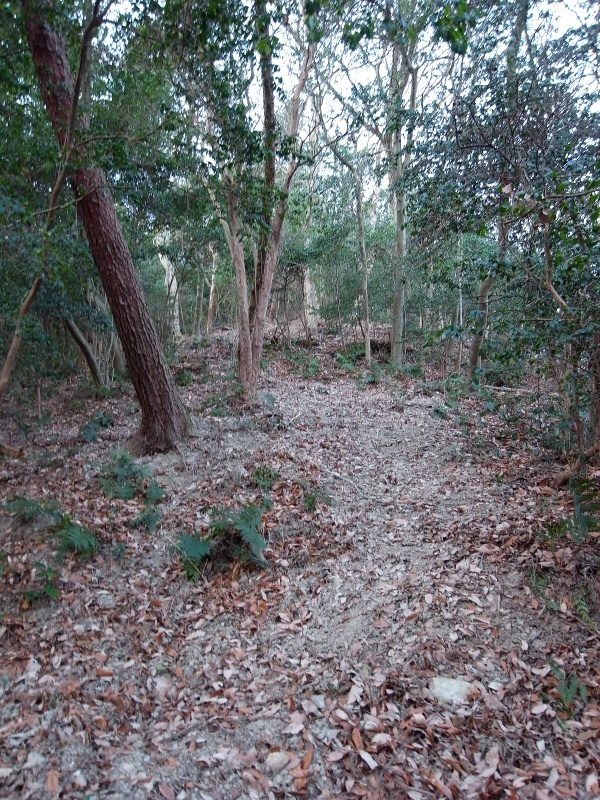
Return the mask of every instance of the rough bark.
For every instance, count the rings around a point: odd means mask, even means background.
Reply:
[[[134,265],[121,228],[103,172],[99,169],[87,169],[79,163],[71,172],[71,183],[92,256],[108,301],[123,349],[128,369],[141,409],[141,444],[148,450],[167,450],[185,435],[188,426],[188,418],[161,350]],[[47,25],[42,14],[47,5],[22,0],[29,44],[38,83],[49,118],[60,146],[65,147],[70,116],[74,105],[75,87],[70,68],[64,39]]]

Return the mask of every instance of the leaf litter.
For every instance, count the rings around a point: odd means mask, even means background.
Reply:
[[[263,404],[239,410],[233,403],[223,342],[202,351],[202,374],[211,371],[211,383],[195,382],[181,391],[196,420],[197,435],[173,452],[138,460],[165,493],[153,534],[133,523],[145,509],[143,496],[122,499],[105,495],[99,482],[116,449],[134,432],[136,419],[130,394],[71,406],[67,387],[52,408],[52,421],[22,444],[26,457],[0,463],[2,499],[18,496],[57,505],[76,523],[93,532],[101,546],[88,561],[67,553],[49,578],[59,597],[24,595],[31,585],[42,587],[39,565],[55,565],[58,545],[42,522],[2,510],[0,798],[152,798],[214,800],[270,798],[594,798],[600,796],[600,731],[598,633],[577,616],[566,588],[582,566],[567,538],[554,550],[538,536],[546,521],[563,514],[569,497],[547,489],[538,463],[523,441],[505,439],[489,417],[485,428],[476,428],[477,400],[465,400],[467,423],[444,411],[444,398],[405,381],[363,386],[338,370],[325,344],[318,355],[322,370],[313,380],[302,379],[282,358],[272,361],[263,379]],[[235,511],[251,503],[261,507],[267,569],[207,562],[195,582],[186,582],[175,545],[182,536],[208,532],[215,509]],[[92,408],[115,422],[83,444],[79,433]],[[183,366],[193,370],[197,353],[183,353]]]

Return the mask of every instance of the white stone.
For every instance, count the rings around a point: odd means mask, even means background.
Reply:
[[[270,752],[266,759],[266,766],[269,771],[273,773],[279,773],[286,767],[290,760],[286,753],[279,751],[273,751],[275,752]]]
[[[471,684],[464,680],[441,677],[436,677],[432,680],[430,688],[433,695],[439,702],[446,703],[462,703],[466,702],[468,694],[473,690]]]

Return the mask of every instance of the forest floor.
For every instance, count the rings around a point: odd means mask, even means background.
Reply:
[[[131,461],[114,455],[135,431],[139,417],[130,390],[95,399],[78,384],[65,385],[44,402],[42,419],[15,394],[2,411],[2,441],[23,449],[20,457],[0,460],[0,508],[0,798],[243,800],[291,798],[600,798],[600,589],[596,533],[578,547],[567,535],[548,540],[548,525],[572,514],[570,494],[552,490],[548,479],[560,466],[533,439],[518,393],[499,394],[513,410],[507,421],[482,398],[451,399],[426,382],[382,373],[375,384],[336,353],[336,342],[326,341],[311,353],[269,354],[258,407],[239,408],[231,375],[231,352],[219,338],[208,347],[180,351],[177,375],[197,433],[173,452]],[[186,580],[178,547],[180,536],[207,533],[218,509],[240,509],[248,504],[261,505],[266,567],[209,562],[194,582]],[[101,545],[89,559],[56,550],[81,525],[87,526]],[[453,700],[440,695],[440,678],[450,678],[462,697]],[[127,500],[110,495],[132,476],[134,490]]]

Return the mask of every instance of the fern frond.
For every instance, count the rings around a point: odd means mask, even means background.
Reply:
[[[153,532],[162,518],[162,513],[159,509],[154,509],[149,505],[134,519],[129,524],[130,527],[143,527],[147,529],[149,533]]]
[[[158,502],[165,498],[165,491],[152,479],[144,489],[144,494],[146,499],[148,503],[153,503]]]
[[[576,615],[587,625],[593,630],[596,631],[596,624],[590,613],[589,602],[590,591],[588,586],[584,585],[575,595],[573,598],[573,609]]]
[[[60,517],[61,511],[55,500],[44,501],[33,500],[29,498],[15,495],[12,499],[6,502],[4,506],[9,513],[17,514],[21,521],[28,522],[45,517],[51,525]]]
[[[65,553],[72,552],[83,558],[91,558],[97,550],[99,546],[98,541],[88,528],[72,521],[69,515],[63,515],[62,519],[54,528],[59,544],[59,556],[63,557]]]
[[[225,511],[220,511],[211,524],[212,534],[218,536],[225,536],[229,534],[232,538],[232,543],[236,555],[243,561],[248,561],[264,567],[266,563],[262,557],[262,552],[266,546],[265,541],[259,532],[262,524],[262,509],[254,504],[248,504],[237,512]],[[236,536],[239,537],[236,543]]]
[[[181,557],[184,571],[188,580],[197,581],[200,574],[200,567],[202,563],[211,554],[211,545],[208,539],[197,536],[182,535],[178,541],[178,547]]]

